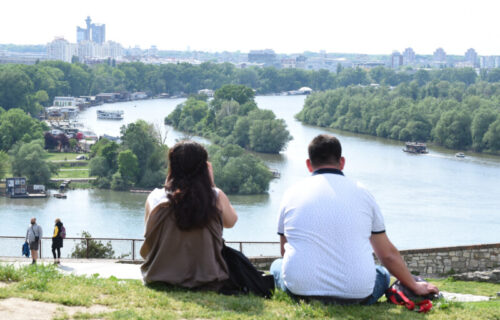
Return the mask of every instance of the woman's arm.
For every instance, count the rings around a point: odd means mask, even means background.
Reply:
[[[55,238],[57,236],[59,228],[58,230],[58,226],[55,226],[54,231],[53,238]]]
[[[226,228],[232,228],[235,224],[237,221],[238,217],[236,212],[232,206],[228,198],[224,192],[218,188],[217,206],[220,211],[221,211],[223,226]]]
[[[238,217],[236,212],[232,206],[228,198],[225,193],[221,190],[217,188],[217,207],[221,212],[223,224],[223,228],[232,228],[237,221]],[[213,187],[216,188],[215,186],[213,174],[213,168],[211,163],[207,161],[207,165],[211,181]]]

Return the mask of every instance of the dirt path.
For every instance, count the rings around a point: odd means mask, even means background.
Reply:
[[[95,305],[88,308],[86,307],[69,307],[58,304],[35,301],[19,298],[9,298],[7,299],[0,300],[0,319],[19,320],[50,320],[57,316],[57,317],[61,317],[65,315],[69,316],[70,320],[76,313],[85,313],[96,314],[113,311],[105,306]],[[100,319],[98,316],[92,319]]]

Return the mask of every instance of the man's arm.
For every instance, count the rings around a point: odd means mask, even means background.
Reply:
[[[370,240],[375,253],[382,264],[388,269],[391,274],[401,281],[402,284],[406,286],[418,295],[426,295],[430,293],[438,293],[439,291],[437,287],[429,283],[420,282],[416,282],[407,268],[405,263],[396,247],[389,240],[385,232],[384,233],[372,234]]]
[[[286,237],[284,235],[280,235],[280,242],[281,256],[284,256],[285,250],[284,246],[287,241]]]

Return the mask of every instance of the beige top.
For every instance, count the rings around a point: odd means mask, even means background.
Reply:
[[[214,219],[205,228],[183,231],[177,227],[174,215],[171,211],[164,189],[156,189],[147,197],[145,215],[145,241],[141,248],[140,253],[145,260],[141,267],[143,278],[146,283],[158,281],[189,288],[202,287],[202,286],[215,287],[224,280],[228,279],[228,269],[221,252],[223,246],[222,231],[222,220]]]

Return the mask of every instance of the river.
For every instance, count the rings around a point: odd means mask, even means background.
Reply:
[[[402,152],[402,143],[388,140],[304,125],[294,119],[294,115],[301,110],[305,96],[258,96],[256,100],[260,108],[273,110],[279,118],[284,118],[293,137],[285,151],[278,155],[257,154],[271,167],[279,170],[282,178],[271,181],[269,194],[250,196],[229,196],[239,215],[239,221],[235,227],[224,231],[225,240],[246,241],[277,241],[276,228],[276,218],[281,196],[288,186],[308,176],[305,162],[308,142],[318,134],[330,131],[340,139],[346,159],[345,175],[362,183],[372,192],[380,206],[385,218],[387,233],[394,244],[400,249],[476,244],[500,242],[500,158],[478,154],[466,154],[466,158],[456,158],[453,151],[430,147],[428,155],[413,155]],[[146,195],[104,190],[71,190],[65,200],[52,198],[27,200],[0,198],[0,235],[24,236],[30,217],[36,216],[40,225],[48,232],[52,229],[54,218],[59,217],[64,222],[69,236],[76,236],[84,229],[96,237],[142,238],[143,232],[143,206]],[[141,119],[163,125],[163,120],[183,99],[147,100],[104,105],[81,112],[78,119],[98,134],[119,135],[120,126]],[[96,109],[113,110],[124,109],[124,121],[96,120]],[[169,147],[184,135],[170,127],[164,127],[168,130],[167,141]]]

